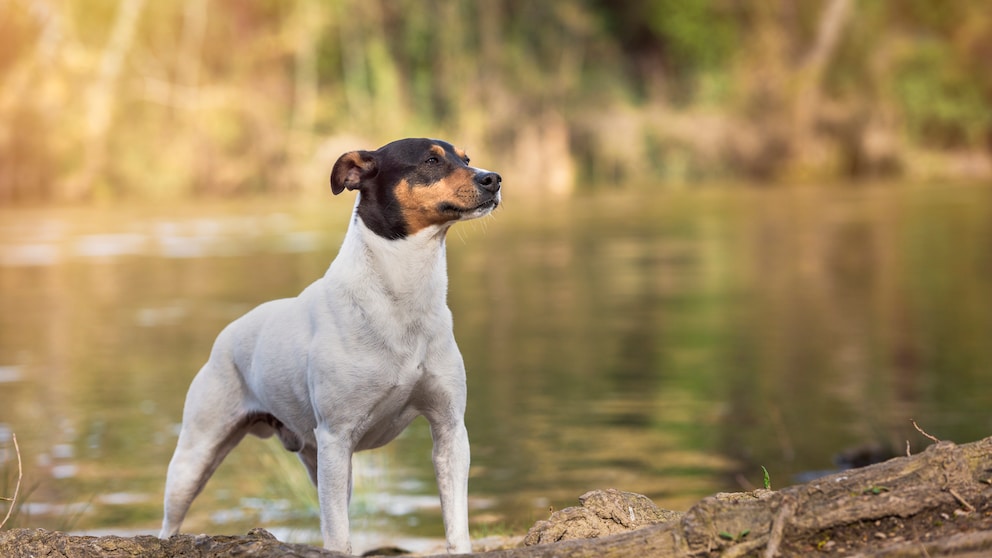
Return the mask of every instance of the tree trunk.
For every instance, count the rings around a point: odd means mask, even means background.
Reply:
[[[484,555],[498,558],[664,556],[804,556],[823,551],[830,554],[882,557],[913,556],[987,556],[992,550],[992,437],[962,446],[942,441],[918,455],[897,458],[869,467],[843,472],[777,491],[763,490],[747,493],[719,494],[704,499],[679,518],[603,538],[570,540],[490,552]],[[142,556],[186,556],[191,557],[264,556],[339,557],[340,553],[331,553],[313,547],[280,543],[262,530],[254,530],[244,537],[177,536],[164,541],[153,537],[83,537],[39,530],[19,529],[0,533],[0,555],[19,558],[54,555],[72,558]],[[629,524],[622,511],[639,503],[628,495],[619,508],[611,503],[603,508],[614,510],[599,519]],[[607,490],[599,494],[625,494]],[[563,513],[571,519],[581,514]]]
[[[797,72],[796,97],[793,109],[793,142],[800,162],[810,158],[811,143],[814,132],[814,124],[819,108],[823,78],[837,49],[851,10],[850,0],[831,0],[825,8],[819,23],[816,41]]]
[[[110,130],[118,100],[115,96],[117,83],[121,73],[125,58],[132,45],[145,0],[123,0],[119,6],[110,37],[101,57],[96,78],[87,91],[87,111],[83,166],[80,175],[67,186],[67,196],[71,201],[87,198],[93,193],[95,181],[103,174],[106,168]]]

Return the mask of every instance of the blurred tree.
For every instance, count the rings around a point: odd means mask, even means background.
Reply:
[[[623,182],[676,184],[716,178],[743,177],[767,182],[903,173],[912,176],[992,176],[992,14],[981,1],[884,3],[841,0],[740,2],[725,0],[570,1],[314,0],[225,0],[146,3],[141,0],[9,0],[0,14],[0,203],[135,196],[147,198],[308,191],[341,149],[374,146],[403,135],[445,135],[540,191],[567,192],[575,181],[603,186]]]

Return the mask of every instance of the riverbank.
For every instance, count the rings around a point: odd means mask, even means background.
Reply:
[[[600,491],[584,496],[583,507],[561,510],[533,527],[522,546],[476,554],[504,558],[532,558],[556,556],[796,556],[812,554],[879,557],[912,556],[977,556],[992,550],[992,437],[970,444],[936,443],[922,452],[860,469],[843,472],[776,491],[764,489],[745,493],[723,493],[707,497],[683,514],[656,509],[645,497],[614,491]],[[54,554],[75,558],[131,556],[166,557],[287,556],[326,558],[344,555],[308,546],[281,543],[263,529],[254,529],[244,536],[180,535],[164,541],[152,536],[124,537],[86,537],[45,530],[17,529],[0,532],[0,555],[18,558]],[[597,538],[575,538],[580,533],[607,534]]]

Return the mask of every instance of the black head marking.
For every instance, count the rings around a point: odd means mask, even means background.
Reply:
[[[476,178],[477,169],[469,168],[466,154],[447,142],[424,138],[411,138],[391,142],[374,151],[355,151],[344,154],[335,164],[331,177],[332,191],[336,194],[346,189],[360,191],[361,195],[357,210],[358,216],[369,229],[384,238],[395,239],[403,238],[429,225],[453,222],[461,217],[464,211],[479,204],[477,199],[480,185]],[[483,195],[494,196],[496,191],[483,186]]]

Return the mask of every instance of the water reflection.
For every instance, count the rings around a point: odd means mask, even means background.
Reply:
[[[449,237],[450,301],[470,377],[469,428],[473,443],[472,516],[478,533],[522,529],[592,488],[615,487],[645,493],[667,507],[682,509],[704,494],[760,483],[763,464],[779,487],[799,472],[830,467],[834,453],[869,441],[903,450],[907,439],[918,450],[926,444],[910,427],[910,417],[943,438],[967,441],[989,435],[992,391],[992,190],[977,187],[824,191],[610,195],[540,207],[512,197],[493,220],[456,226]],[[27,496],[14,525],[105,532],[155,532],[166,465],[173,449],[184,392],[222,326],[262,300],[294,295],[322,273],[338,248],[350,207],[329,201],[302,205],[269,202],[218,207],[2,212],[0,230],[0,495],[8,494],[14,472],[9,432],[16,431],[25,457]],[[232,454],[193,506],[186,530],[234,534],[264,524],[285,540],[317,541],[316,497],[298,461],[269,441],[248,439]],[[431,551],[441,533],[426,423],[419,421],[393,445],[358,457],[353,512],[357,549],[389,543]]]

